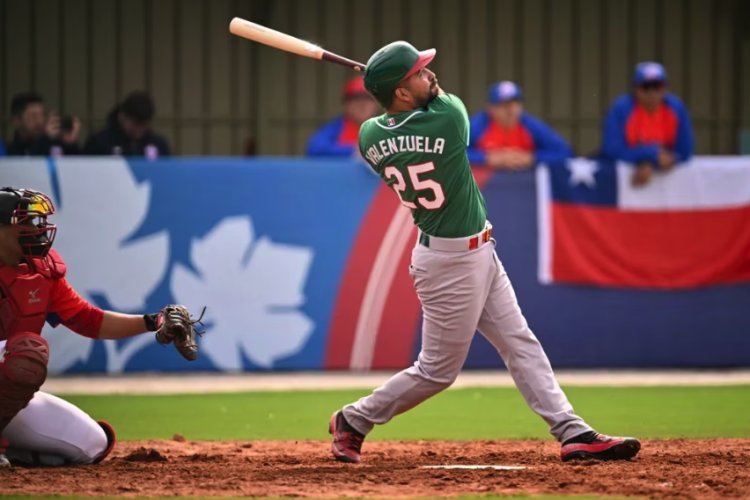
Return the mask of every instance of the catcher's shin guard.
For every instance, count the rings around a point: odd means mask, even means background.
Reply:
[[[5,347],[5,354],[0,363],[0,434],[18,412],[26,406],[45,381],[47,374],[47,365],[49,357],[49,347],[45,339],[38,334],[26,332],[14,335],[7,340]]]

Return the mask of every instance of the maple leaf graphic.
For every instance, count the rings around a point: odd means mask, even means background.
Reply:
[[[274,243],[264,236],[256,240],[251,217],[227,217],[201,239],[191,244],[191,260],[198,274],[179,264],[173,269],[171,284],[172,294],[179,303],[188,304],[194,311],[206,304],[207,310],[204,320],[210,328],[200,342],[201,349],[220,370],[243,370],[243,356],[261,368],[271,368],[275,361],[299,352],[313,331],[314,323],[298,309],[304,302],[303,289],[313,257],[312,249],[304,247]]]

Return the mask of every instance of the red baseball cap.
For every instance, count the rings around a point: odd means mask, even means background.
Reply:
[[[369,97],[370,95],[366,88],[365,89],[364,79],[362,76],[358,76],[348,81],[344,86],[342,90],[342,97],[345,101],[347,99],[366,96]]]
[[[411,68],[402,79],[403,81],[419,71],[427,66],[434,58],[436,54],[436,49],[432,48],[423,51],[419,51],[417,59],[414,64]]]

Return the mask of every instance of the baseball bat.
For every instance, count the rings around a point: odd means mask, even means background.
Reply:
[[[356,71],[361,71],[365,70],[365,65],[328,51],[314,44],[235,16],[230,23],[229,31],[233,34],[281,50],[293,53],[302,56],[335,63],[352,68]]]

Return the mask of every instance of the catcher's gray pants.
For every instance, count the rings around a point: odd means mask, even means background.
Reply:
[[[479,330],[498,351],[528,405],[547,422],[554,437],[562,441],[592,429],[575,412],[556,380],[544,350],[528,326],[519,306],[509,278],[495,252],[495,244],[493,239],[474,251],[450,252],[434,250],[418,244],[413,251],[410,270],[423,311],[422,349],[414,365],[395,375],[370,395],[344,408],[344,416],[354,428],[366,435],[377,424],[382,424],[419,404],[452,384],[463,366],[475,331]]]

